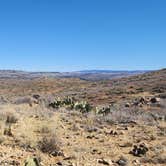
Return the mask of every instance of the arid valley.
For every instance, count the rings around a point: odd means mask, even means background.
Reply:
[[[72,77],[61,77],[61,78],[41,76],[36,78],[8,78],[0,77],[0,165],[5,166],[86,166],[102,166],[106,165],[115,166],[162,166],[166,165],[166,69],[156,71],[152,71],[134,75],[109,79],[91,80]]]

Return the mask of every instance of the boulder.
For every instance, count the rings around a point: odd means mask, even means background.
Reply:
[[[160,98],[154,97],[150,99],[151,103],[156,103],[160,102]]]
[[[126,107],[130,107],[130,103],[126,103],[125,106]]]
[[[135,144],[134,147],[132,151],[130,151],[130,154],[134,154],[132,155],[139,157],[146,155],[146,154],[148,151],[148,150],[147,146],[143,143],[137,146]]]
[[[34,93],[33,98],[37,100],[40,98],[40,95],[36,94],[35,95]]]
[[[143,104],[146,103],[146,99],[143,97],[141,97],[139,101],[139,102]]]

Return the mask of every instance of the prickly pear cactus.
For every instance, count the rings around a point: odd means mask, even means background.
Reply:
[[[91,111],[92,107],[91,108],[90,104],[85,101],[81,101],[83,102],[76,102],[74,106],[74,109],[79,110],[81,110],[79,111],[83,113]]]
[[[111,112],[111,107],[109,106],[104,107],[100,108],[96,107],[96,112],[97,114],[101,114],[105,115]]]
[[[56,98],[58,99],[55,99],[55,101],[49,104],[50,107],[55,108],[60,108],[63,104],[62,100],[60,98]]]
[[[35,158],[28,158],[25,162],[24,166],[40,166],[40,164],[37,158],[33,157]]]
[[[53,101],[53,102],[49,104],[49,107],[55,108],[57,109],[63,107],[67,108],[72,109],[78,110],[83,113],[90,112],[92,110],[92,106],[86,101],[77,102],[79,101],[77,101],[72,97],[67,96],[66,98],[62,99],[58,98]]]
[[[70,105],[74,103],[73,98],[72,98],[68,96],[68,97],[65,98],[63,102],[65,106],[66,105]]]

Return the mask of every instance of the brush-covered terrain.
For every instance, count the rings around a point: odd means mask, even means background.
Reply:
[[[78,78],[56,78],[50,77],[24,78],[18,77],[14,78],[0,77],[0,165],[5,166],[102,166],[106,165],[115,166],[162,166],[166,165],[166,69],[128,77],[107,80],[92,81]]]

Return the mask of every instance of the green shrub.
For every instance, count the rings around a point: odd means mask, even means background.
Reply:
[[[74,109],[81,111],[79,112],[85,113],[90,112],[92,109],[91,105],[87,102],[85,101],[81,101],[83,102],[76,102],[74,106]]]
[[[99,108],[96,107],[96,112],[97,114],[101,114],[105,115],[111,112],[111,107],[109,106],[105,107]]]

